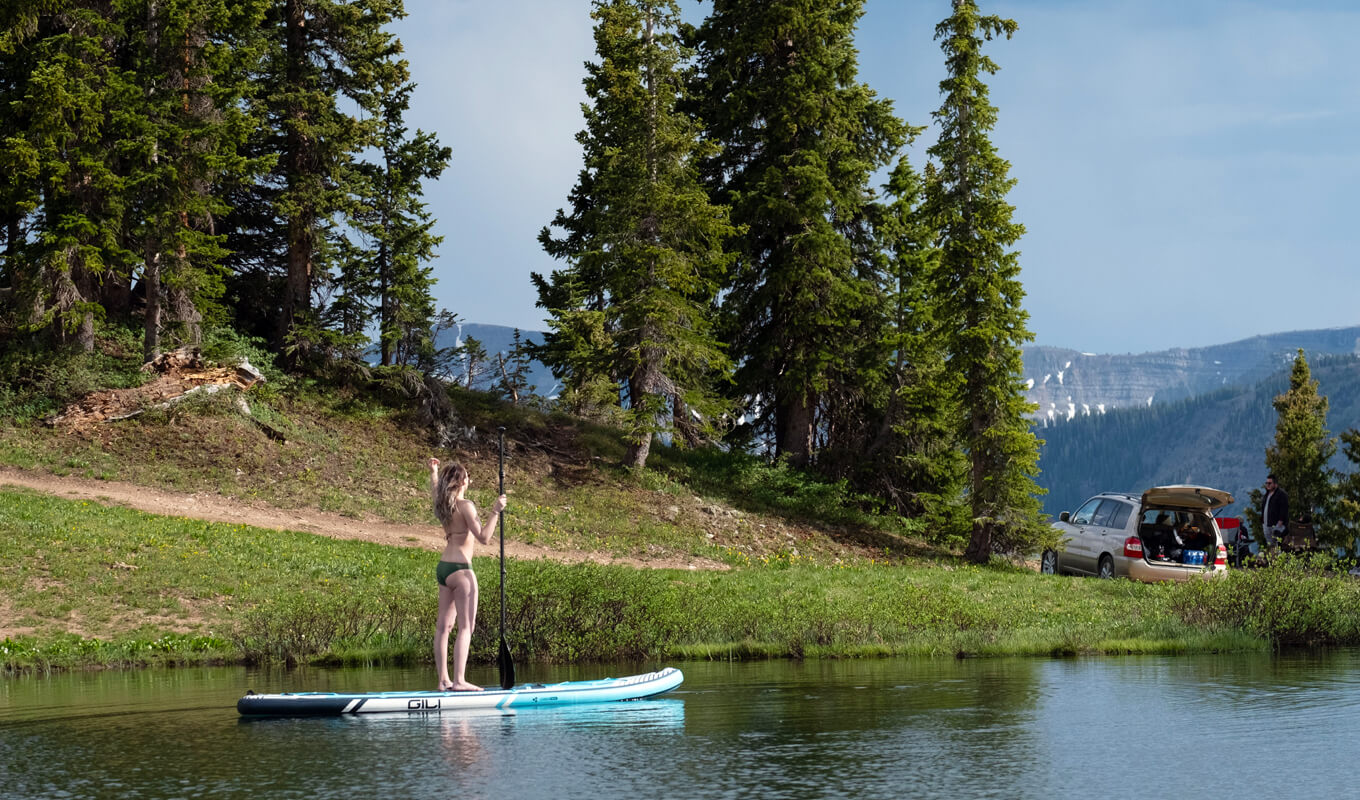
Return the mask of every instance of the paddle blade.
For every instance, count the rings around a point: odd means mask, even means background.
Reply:
[[[515,684],[515,673],[513,661],[507,644],[503,638],[500,643],[500,648],[498,656],[498,665],[502,690],[510,690]]]

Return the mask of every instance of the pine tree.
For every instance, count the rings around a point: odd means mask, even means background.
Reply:
[[[482,342],[474,337],[468,335],[458,348],[457,353],[463,364],[463,385],[468,388],[475,388],[487,374],[489,370],[487,352]]]
[[[36,165],[27,158],[32,152],[15,141],[7,142],[0,140],[0,241],[4,242],[0,255],[0,320],[16,313],[15,290],[23,276],[28,274],[20,257],[21,248],[27,240],[27,230],[33,219],[32,212],[38,207],[40,186],[37,182]],[[0,130],[15,132],[26,130],[29,122],[22,99],[30,76],[33,71],[32,50],[25,45],[26,31],[35,21],[36,7],[29,6],[5,27],[0,27]]]
[[[1344,454],[1353,468],[1350,472],[1338,476],[1332,490],[1332,502],[1323,520],[1323,535],[1326,541],[1338,547],[1344,547],[1352,558],[1360,554],[1360,542],[1356,541],[1360,534],[1360,429],[1352,428],[1343,432],[1340,437]],[[1259,509],[1259,499],[1254,504]]]
[[[290,365],[342,356],[354,347],[356,334],[342,331],[349,310],[337,315],[342,329],[336,338],[322,326],[325,300],[334,289],[336,259],[340,249],[339,219],[356,187],[348,181],[356,174],[351,165],[365,148],[376,145],[377,118],[350,112],[349,108],[374,109],[379,76],[399,51],[399,44],[384,28],[404,13],[400,0],[276,0],[263,25],[266,47],[256,79],[258,89],[253,109],[259,134],[247,146],[248,155],[277,159],[271,175],[234,193],[228,245],[235,252],[229,264],[238,274],[230,287],[244,325],[270,334]]]
[[[696,110],[709,136],[724,149],[706,163],[705,172],[716,201],[732,206],[732,220],[745,230],[736,243],[737,256],[722,304],[723,336],[737,365],[736,387],[754,420],[752,432],[773,436],[775,453],[800,466],[812,463],[818,431],[835,435],[837,421],[825,418],[826,404],[854,391],[855,370],[845,369],[872,340],[876,327],[862,324],[882,308],[866,260],[868,204],[874,195],[869,183],[873,171],[887,165],[905,141],[906,126],[892,114],[891,105],[858,81],[853,33],[863,8],[862,0],[718,0],[695,36],[702,78],[695,84]]]
[[[461,329],[461,321],[457,315],[445,309],[441,309],[430,316],[427,329],[419,334],[421,340],[429,343],[428,350],[420,349],[414,350],[415,358],[412,365],[420,372],[434,379],[461,381],[466,361],[463,350],[456,336]],[[455,341],[446,347],[438,347],[439,342],[451,339]],[[482,359],[486,352],[482,349]],[[475,341],[469,337],[467,341]]]
[[[1268,473],[1276,475],[1280,486],[1288,494],[1290,515],[1294,520],[1306,516],[1320,521],[1323,538],[1336,545],[1347,546],[1347,542],[1338,540],[1344,535],[1321,513],[1332,505],[1334,497],[1333,475],[1327,464],[1337,450],[1336,439],[1325,429],[1329,400],[1318,394],[1319,383],[1313,379],[1303,350],[1299,348],[1292,365],[1288,390],[1274,398],[1272,404],[1278,414],[1274,440],[1265,450],[1265,464]],[[1247,514],[1249,527],[1259,529],[1263,491],[1259,488],[1252,490]]]
[[[596,0],[593,7],[598,64],[587,64],[586,92],[591,101],[584,109],[588,127],[577,137],[584,149],[584,171],[571,195],[572,213],[559,212],[552,224],[567,234],[555,240],[547,228],[540,237],[548,253],[568,261],[568,268],[554,272],[550,281],[535,275],[541,301],[554,319],[548,341],[536,352],[556,369],[575,374],[575,386],[597,392],[607,380],[621,380],[627,393],[630,445],[625,464],[644,467],[654,434],[674,430],[674,409],[683,404],[699,420],[715,420],[722,408],[712,387],[731,368],[711,329],[710,306],[728,262],[722,246],[732,232],[725,209],[710,204],[694,164],[714,149],[701,140],[696,124],[676,108],[684,93],[682,70],[687,54],[676,37],[680,14],[674,0]]]
[[[890,503],[898,512],[910,517],[923,517],[940,540],[960,535],[968,527],[961,514],[967,464],[966,455],[957,443],[955,376],[948,371],[937,319],[938,298],[932,292],[939,261],[937,233],[923,207],[924,183],[903,156],[890,175],[885,194],[894,199],[876,226],[887,263],[881,271],[886,283],[883,292],[889,306],[880,362],[884,370],[884,396],[877,401],[878,430],[858,454],[863,476],[860,483]]]
[[[513,343],[508,357],[504,352],[497,353],[498,365],[502,380],[502,388],[510,399],[513,406],[518,406],[533,392],[535,387],[527,382],[532,359],[520,329],[515,328],[513,334]]]
[[[16,191],[25,207],[32,207],[33,234],[12,253],[15,264],[27,264],[14,271],[16,304],[28,329],[50,332],[58,342],[72,342],[85,351],[93,350],[96,319],[104,316],[103,296],[117,292],[126,295],[134,255],[121,242],[126,200],[126,181],[117,169],[117,155],[128,135],[129,109],[138,107],[135,83],[119,62],[124,33],[120,20],[108,3],[83,1],[28,4],[5,27],[5,51],[23,46],[30,72],[12,92],[16,99],[4,113],[24,124],[0,142],[0,163],[18,166]]]
[[[961,411],[959,438],[970,459],[969,490],[973,532],[965,555],[983,564],[995,553],[1029,553],[1048,531],[1040,524],[1038,495],[1042,490],[1035,484],[1039,447],[1026,416],[1031,410],[1022,385],[1022,344],[1033,337],[1027,329],[1017,251],[1011,249],[1023,233],[1023,226],[1012,220],[1014,208],[1004,199],[1015,181],[1008,176],[1009,164],[998,156],[988,137],[998,118],[981,75],[995,73],[998,65],[982,53],[982,43],[1004,34],[1008,39],[1018,27],[1013,20],[981,15],[974,0],[953,0],[953,14],[935,28],[946,57],[948,77],[940,83],[944,101],[934,116],[941,128],[940,138],[928,151],[938,165],[938,175],[927,186],[927,206],[940,235],[940,269],[936,272],[943,340],[949,354],[949,368],[957,377],[955,399]]]
[[[149,361],[160,355],[162,330],[171,331],[178,343],[199,344],[204,317],[220,321],[226,316],[218,301],[224,291],[223,238],[216,230],[217,222],[230,210],[217,192],[223,184],[250,180],[264,165],[238,155],[247,135],[249,121],[242,108],[253,41],[265,11],[263,0],[127,0],[119,6],[128,28],[128,54],[141,95],[129,127],[136,131],[125,146],[122,161],[128,177],[129,209],[126,236],[143,257],[140,274],[144,291],[144,358]]]
[[[552,271],[548,277],[533,272],[530,277],[538,296],[537,305],[548,311],[547,327],[542,343],[530,347],[531,354],[550,368],[553,375],[564,383],[557,402],[570,413],[590,419],[609,418],[619,407],[618,379],[610,363],[611,337],[605,312],[606,302],[603,279],[594,259],[575,257],[584,250],[584,230],[573,230],[565,213],[559,210],[552,225],[568,232],[562,240],[553,238],[551,229],[546,227],[540,232],[539,241],[550,256],[569,261],[567,268]],[[582,216],[591,201],[589,189],[592,177],[588,170],[583,170],[569,198],[575,210],[572,216]]]
[[[434,311],[432,267],[427,266],[442,238],[430,232],[434,223],[421,196],[423,181],[437,179],[449,161],[451,150],[440,145],[435,135],[418,130],[410,137],[404,119],[415,85],[409,79],[409,66],[404,59],[390,58],[379,70],[374,102],[377,122],[376,149],[379,160],[357,164],[348,218],[362,241],[358,246],[346,241],[339,280],[347,305],[353,307],[353,317],[347,320],[346,332],[362,332],[376,313],[380,364],[416,364],[420,352],[434,345],[420,334],[427,331]]]

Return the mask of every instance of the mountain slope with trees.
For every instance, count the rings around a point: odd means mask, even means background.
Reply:
[[[1267,334],[1216,345],[1134,354],[1094,354],[1063,348],[1037,346],[1025,348],[1024,377],[1033,383],[1026,396],[1038,406],[1037,415],[1042,426],[1060,425],[1070,417],[1098,414],[1104,410],[1140,408],[1182,400],[1230,386],[1250,386],[1288,368],[1297,350],[1302,349],[1311,357],[1360,353],[1360,326],[1329,329],[1299,330]]]
[[[1111,411],[1045,429],[1038,482],[1050,492],[1044,499],[1046,513],[1055,516],[1062,510],[1074,510],[1084,499],[1100,491],[1141,491],[1151,486],[1180,483],[1208,485],[1231,492],[1238,502],[1224,513],[1241,513],[1253,490],[1260,487],[1267,471],[1266,450],[1275,434],[1278,413],[1272,401],[1289,389],[1289,372],[1282,371],[1255,385],[1229,388],[1172,403]],[[1333,434],[1360,427],[1360,359],[1349,355],[1312,358],[1311,372],[1320,393],[1330,400],[1326,423]],[[1349,472],[1350,464],[1339,454],[1329,461],[1331,468]]]

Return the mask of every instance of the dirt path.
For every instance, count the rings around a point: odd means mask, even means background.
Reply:
[[[168,510],[175,516],[279,530],[294,530],[342,539],[355,539],[388,545],[440,550],[444,542],[436,525],[405,525],[376,520],[362,520],[313,509],[281,509],[261,504],[245,503],[236,499],[208,493],[184,494],[119,482],[60,476],[0,467],[0,486],[16,486],[70,499],[91,500],[154,514],[166,514]],[[550,549],[513,541],[513,537],[505,542],[506,556],[524,559],[550,559],[567,563],[587,561],[651,568],[694,569],[727,569],[723,563],[697,558],[662,558],[646,560],[573,550]],[[499,542],[493,538],[491,547],[498,550]]]

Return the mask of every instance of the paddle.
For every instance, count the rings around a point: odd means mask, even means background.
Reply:
[[[511,689],[515,683],[515,674],[513,661],[505,639],[506,617],[505,584],[505,559],[504,550],[506,523],[506,510],[501,511],[499,523],[500,557],[500,641],[498,657],[498,665],[501,687],[505,690]],[[505,448],[504,439],[505,427],[498,427],[499,435],[499,494],[504,494],[504,470]]]

